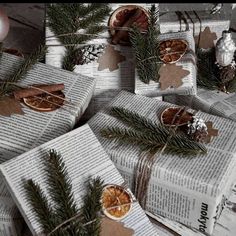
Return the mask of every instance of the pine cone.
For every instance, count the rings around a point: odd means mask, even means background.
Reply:
[[[192,134],[190,135],[193,140],[195,141],[204,143],[208,134],[208,132],[204,129],[200,130],[198,130]]]
[[[230,65],[223,67],[220,71],[220,79],[222,82],[224,84],[234,79],[235,73],[235,67],[231,65]]]
[[[200,142],[205,142],[206,138],[208,134],[207,127],[205,123],[201,118],[194,116],[193,117],[193,121],[188,123],[188,129],[187,133],[190,137],[192,139],[195,141]]]
[[[79,55],[76,61],[76,64],[79,65],[87,64],[98,59],[98,58],[102,53],[105,47],[104,43],[99,45],[89,45],[82,48],[81,49],[79,53]]]

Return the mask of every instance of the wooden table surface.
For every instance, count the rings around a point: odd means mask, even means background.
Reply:
[[[45,4],[33,3],[1,3],[0,6],[5,12],[8,16],[10,21],[10,28],[9,32],[7,36],[3,42],[3,48],[12,48],[17,49],[25,55],[27,55],[33,51],[40,43],[44,43],[45,35],[44,31],[45,29]]]

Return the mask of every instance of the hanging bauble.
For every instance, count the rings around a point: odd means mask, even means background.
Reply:
[[[223,31],[222,36],[217,42],[216,45],[216,60],[219,65],[225,67],[223,66],[227,66],[231,64],[234,58],[234,53],[236,49],[235,43],[234,42],[230,31]]]
[[[8,17],[3,10],[3,9],[0,8],[0,42],[2,42],[5,38],[7,35],[9,31],[10,26],[9,22],[9,18]]]

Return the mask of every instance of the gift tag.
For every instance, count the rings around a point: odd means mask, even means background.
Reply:
[[[182,66],[178,66],[175,64],[165,64],[164,66],[163,64],[159,70],[160,80],[159,78],[160,86],[161,90],[164,90],[170,87],[171,88],[177,88],[181,86],[183,84],[182,79],[191,73],[187,70],[183,69],[183,67]]]
[[[209,121],[206,122],[207,130],[208,134],[205,141],[206,143],[210,143],[211,141],[211,139],[214,135],[215,137],[218,136],[218,129],[214,129],[213,126],[213,122]]]
[[[205,31],[200,32],[200,35],[195,37],[195,41],[199,48],[206,49],[212,48],[216,45],[214,45],[214,40],[218,39],[217,38],[217,36],[215,32],[211,32],[210,28],[208,27],[207,27],[203,30]]]
[[[113,46],[109,45],[105,48],[104,52],[99,58],[97,62],[99,63],[98,70],[99,71],[101,71],[105,69],[109,69],[109,71],[113,71],[119,68],[119,66],[118,64],[123,61],[125,61],[126,57],[122,55],[121,55],[120,51],[116,50]]]
[[[24,113],[22,109],[22,107],[19,101],[14,99],[15,98],[11,98],[7,96],[2,99],[0,99],[0,115],[4,116],[8,116],[8,117],[12,115],[13,114],[18,114],[23,115]]]
[[[105,216],[102,220],[101,225],[101,231],[100,236],[130,236],[134,235],[134,230],[129,228],[126,228],[124,225],[124,223],[115,221],[110,219],[106,217]]]

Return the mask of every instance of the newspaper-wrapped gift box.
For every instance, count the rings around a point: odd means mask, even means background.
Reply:
[[[228,94],[220,91],[214,90],[209,90],[201,88],[197,88],[197,95],[189,96],[176,95],[166,96],[164,97],[164,101],[180,105],[188,106],[192,108],[192,109],[199,110],[215,115],[227,118],[236,121],[236,93],[232,93]]]
[[[26,77],[18,83],[25,86],[35,84],[43,84],[64,83],[65,87],[64,93],[67,99],[70,100],[73,105],[65,105],[61,108],[51,112],[37,112],[23,105],[24,115],[13,114],[11,117],[0,116],[0,125],[1,129],[0,136],[0,164],[24,152],[61,135],[71,130],[77,121],[85,111],[89,103],[93,93],[96,79],[66,71],[42,63],[38,63],[27,73]],[[7,236],[17,235],[15,233],[21,231],[12,225],[12,221],[20,217],[13,210],[10,196],[3,183],[2,178],[0,178],[0,184],[1,188],[0,197],[0,231],[4,231]],[[0,65],[0,78],[5,78],[15,72],[16,68],[22,63],[23,59],[9,54],[3,53]]]
[[[90,178],[99,177],[104,181],[104,184],[115,184],[120,185],[124,184],[124,181],[119,173],[88,125],[85,125],[59,137],[29,151],[4,163],[0,167],[1,173],[8,188],[15,202],[26,222],[33,235],[41,235],[42,231],[42,227],[39,222],[36,215],[28,201],[27,194],[24,188],[25,181],[31,179],[39,184],[47,199],[51,202],[50,194],[47,190],[47,186],[45,178],[46,172],[44,172],[45,164],[45,155],[47,155],[49,150],[53,149],[60,153],[67,170],[68,175],[71,180],[73,196],[78,207],[81,207],[86,189],[87,183]],[[121,220],[125,226],[134,230],[134,235],[141,236],[158,236],[154,228],[137,201],[133,201],[131,210],[127,216]]]
[[[168,39],[182,39],[187,41],[189,45],[188,48],[187,52],[185,54],[179,61],[175,63],[178,67],[179,66],[181,65],[183,69],[189,71],[189,74],[183,78],[182,79],[182,85],[176,88],[169,86],[167,89],[161,90],[159,82],[151,81],[147,84],[141,81],[139,78],[137,71],[136,70],[135,77],[135,93],[138,94],[150,97],[155,97],[165,95],[172,94],[191,95],[196,94],[196,87],[197,89],[196,80],[196,66],[195,51],[195,47],[194,40],[190,31],[184,31],[186,32],[171,33],[161,34],[159,38],[161,42],[162,41]],[[175,79],[174,77],[173,80]]]
[[[171,12],[169,11],[160,13],[160,29],[161,33],[173,32],[184,31],[189,29],[192,33],[194,37],[197,46],[201,36],[204,37],[203,41],[208,43],[213,46],[216,42],[222,35],[222,31],[229,29],[230,23],[230,18],[229,11],[223,11],[223,10],[219,13],[214,14],[210,14],[210,10],[206,11],[181,11]],[[206,31],[208,26],[211,32]]]
[[[230,192],[231,186],[236,174],[236,141],[235,137],[236,133],[236,123],[232,121],[205,113],[199,111],[195,114],[206,121],[212,121],[215,129],[219,129],[219,135],[213,139],[211,143],[207,145],[208,153],[205,155],[188,158],[184,158],[177,155],[170,155],[164,154],[155,161],[150,181],[148,187],[147,210],[154,214],[159,214],[197,229],[209,234],[212,233],[215,223],[219,217],[226,199]],[[165,109],[174,105],[168,103],[123,91],[109,104],[109,106],[95,115],[88,123],[111,158],[122,175],[131,186],[133,182],[134,173],[134,169],[140,154],[139,148],[133,145],[118,144],[117,142],[101,137],[100,133],[101,129],[108,127],[124,127],[125,125],[116,118],[110,115],[109,111],[111,107],[116,106],[125,108],[151,119],[159,124],[159,115]]]
[[[115,70],[107,68],[102,70],[98,69],[99,65],[98,60],[82,65],[76,65],[74,72],[89,76],[96,78],[96,86],[95,91],[88,108],[86,112],[83,117],[84,121],[90,118],[106,105],[109,102],[122,90],[126,90],[132,92],[134,91],[134,79],[135,71],[133,50],[132,50],[131,46],[115,45],[111,45],[119,54],[125,57],[124,61],[120,62]],[[62,59],[66,49],[62,46],[54,46],[56,45],[61,45],[56,37],[46,41],[48,48],[48,52],[46,55],[46,63],[57,67],[61,67]],[[105,31],[98,36],[93,40],[88,41],[87,44],[93,44],[97,45],[99,44],[103,44],[107,45],[109,42],[111,37],[108,31],[109,30]],[[112,12],[116,10],[116,9],[125,5],[138,5],[144,7],[145,9],[149,9],[151,5],[150,3],[111,3],[108,5],[112,8]],[[50,28],[46,26],[46,37],[51,37],[54,35]],[[107,27],[109,18],[109,15],[105,21],[104,19],[104,26]],[[158,3],[155,3],[156,7],[160,7]],[[112,57],[116,55],[111,55]]]

